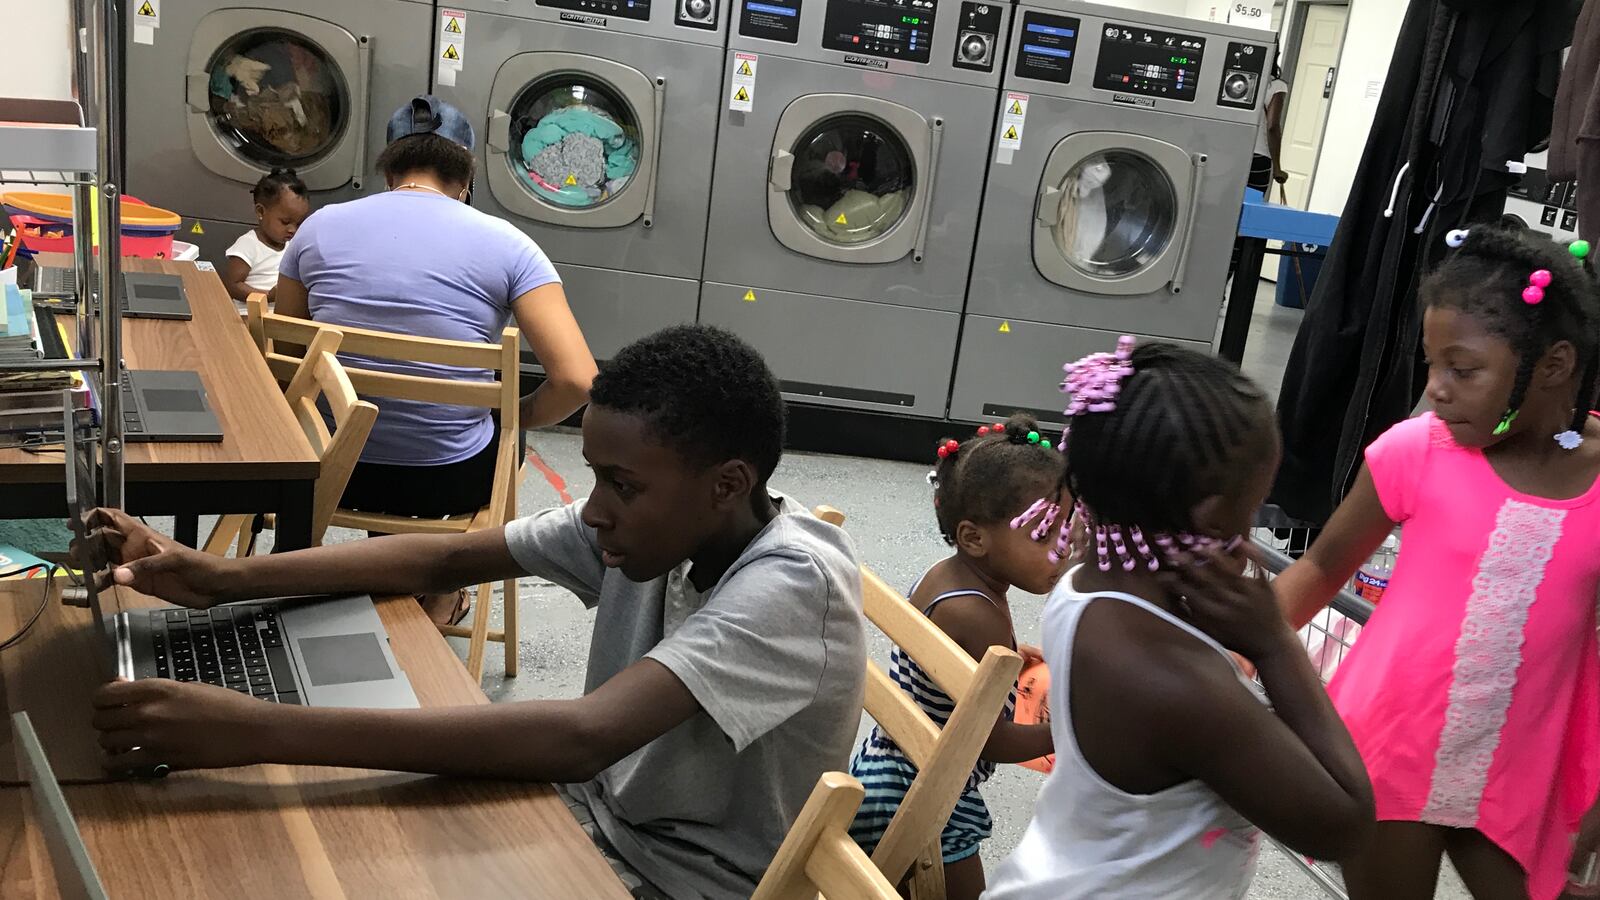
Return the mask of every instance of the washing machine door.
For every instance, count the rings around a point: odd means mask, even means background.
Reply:
[[[860,264],[891,263],[910,254],[920,263],[928,206],[942,120],[926,118],[914,110],[877,98],[844,94],[815,94],[796,98],[782,113],[775,132],[769,169],[767,216],[775,238],[789,249],[821,259]]]
[[[311,190],[330,190],[349,184],[361,188],[368,118],[368,88],[371,68],[370,41],[323,20],[293,13],[258,9],[223,9],[206,14],[198,23],[191,43],[186,72],[187,127],[193,151],[206,169],[249,186],[275,166],[293,167]]]
[[[576,227],[605,228],[623,227],[641,219],[647,228],[653,224],[655,169],[666,84],[625,64],[592,56],[565,52],[528,52],[509,58],[497,73],[492,86],[486,152],[488,182],[495,199],[508,210],[535,221]]]
[[[1192,156],[1175,145],[1146,136],[1109,132],[1080,132],[1063,138],[1048,157],[1041,178],[1032,233],[1033,256],[1037,269],[1046,279],[1069,289],[1098,294],[1121,295],[1152,293],[1168,287],[1181,292],[1184,258],[1187,254],[1203,155]]]

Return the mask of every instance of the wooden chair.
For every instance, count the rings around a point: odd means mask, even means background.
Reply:
[[[314,450],[319,454],[319,474],[315,485],[312,524],[312,545],[320,544],[378,413],[376,405],[359,399],[346,372],[335,355],[344,337],[341,331],[326,328],[317,334],[286,389],[285,399]],[[223,556],[236,539],[238,556],[250,555],[254,549],[253,516],[232,514],[221,517],[203,546],[205,551]],[[316,401],[325,397],[336,427],[330,432]]]
[[[819,894],[828,900],[900,900],[893,886],[849,835],[849,827],[863,799],[865,790],[857,779],[843,772],[824,772],[752,896],[752,900],[812,900]]]
[[[872,861],[891,883],[908,883],[912,900],[930,900],[946,896],[940,837],[1022,667],[1021,656],[1009,649],[993,645],[978,662],[867,566],[862,566],[863,601],[866,617],[911,657],[956,704],[944,728],[940,729],[882,668],[868,660],[864,708],[917,766],[918,773],[872,855]],[[813,512],[819,519],[841,527],[846,517],[838,510],[823,505]]]
[[[490,371],[496,380],[477,381],[446,377],[400,374],[345,365],[351,382],[359,395],[498,410],[500,427],[491,497],[481,509],[443,518],[429,519],[336,509],[329,523],[335,526],[384,533],[462,534],[503,526],[516,515],[516,491],[523,470],[519,456],[519,330],[506,328],[497,344],[467,342],[415,337],[340,325],[343,352],[365,357]],[[314,322],[268,312],[263,295],[253,294],[247,300],[247,326],[275,376],[287,381],[301,364],[295,350],[309,345],[325,327]],[[486,641],[503,643],[506,676],[517,673],[517,592],[515,578],[503,582],[504,630],[490,631],[488,625],[492,585],[483,583],[476,587],[476,610],[471,628],[446,624],[438,629],[445,635],[470,639],[466,666],[474,679],[481,681]]]

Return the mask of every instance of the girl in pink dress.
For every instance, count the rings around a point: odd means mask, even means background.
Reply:
[[[1355,485],[1310,551],[1275,583],[1290,623],[1303,627],[1399,524],[1403,544],[1388,591],[1328,688],[1369,769],[1380,823],[1366,849],[1343,867],[1352,900],[1433,898],[1442,857],[1447,853],[1475,898],[1554,900],[1576,890],[1569,882],[1600,844],[1600,651],[1596,638],[1596,603],[1600,588],[1600,424],[1594,416],[1600,300],[1581,241],[1566,250],[1530,233],[1481,228],[1449,234],[1453,253],[1422,286],[1424,348],[1430,369],[1425,393],[1433,411],[1394,426],[1371,445]]]

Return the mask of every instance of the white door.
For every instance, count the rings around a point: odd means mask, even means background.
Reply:
[[[1340,57],[1349,7],[1344,5],[1315,4],[1309,6],[1283,128],[1281,168],[1288,174],[1286,189],[1290,205],[1305,209],[1322,142],[1324,129],[1331,101],[1325,86]]]

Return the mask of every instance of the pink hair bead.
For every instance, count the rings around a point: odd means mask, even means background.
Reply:
[[[1540,269],[1535,271],[1530,275],[1529,282],[1531,285],[1542,289],[1549,286],[1552,280],[1552,273],[1548,270]]]
[[[1536,305],[1541,303],[1544,298],[1544,290],[1540,287],[1531,284],[1522,291],[1522,298],[1527,305]]]

